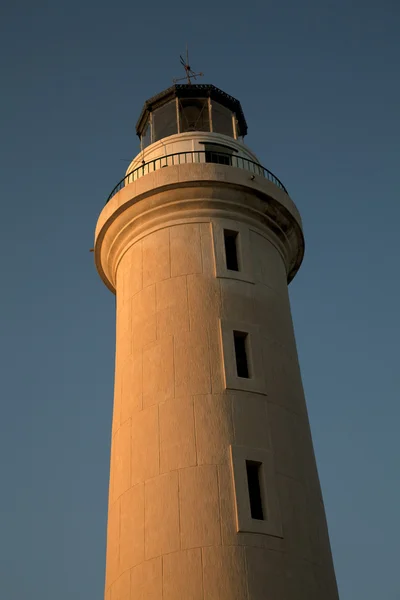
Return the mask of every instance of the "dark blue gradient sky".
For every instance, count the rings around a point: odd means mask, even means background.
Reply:
[[[239,2],[155,2],[67,0],[3,0],[0,9],[0,60],[2,90],[0,97],[1,298],[0,541],[0,597],[5,600],[99,600],[103,592],[110,428],[111,422],[114,346],[114,298],[99,279],[90,252],[96,220],[105,199],[138,149],[134,126],[144,100],[165,88],[180,74],[179,56],[189,41],[193,67],[206,73],[204,80],[241,99],[249,127],[247,142],[265,166],[280,176],[298,206],[304,221],[306,249],[305,263],[290,288],[299,352],[332,542],[341,600],[399,599],[398,557],[400,489],[399,480],[399,209],[400,4],[394,0],[303,0]]]

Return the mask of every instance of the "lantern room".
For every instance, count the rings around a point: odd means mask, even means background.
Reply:
[[[207,132],[221,134],[236,140],[242,141],[247,132],[247,126],[240,102],[228,94],[213,85],[197,84],[176,84],[146,101],[136,126],[136,131],[141,143],[141,150],[157,141],[176,134],[192,132]]]

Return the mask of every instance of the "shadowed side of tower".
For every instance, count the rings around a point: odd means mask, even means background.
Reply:
[[[106,600],[310,600],[338,598],[323,505],[297,357],[287,285],[300,266],[303,254],[303,238],[299,213],[280,181],[261,166],[242,140],[247,128],[239,102],[212,86],[176,85],[147,102],[137,125],[143,148],[101,213],[96,229],[95,260],[101,277],[117,298],[116,359],[107,545]]]

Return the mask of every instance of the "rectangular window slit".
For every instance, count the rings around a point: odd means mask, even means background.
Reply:
[[[237,248],[238,238],[238,232],[229,230],[224,230],[225,256],[226,254],[226,265],[228,270],[239,271],[238,246]]]
[[[233,332],[234,340],[234,345],[236,362],[237,376],[244,378],[250,378],[250,374],[248,360],[248,333],[236,331]]]
[[[264,514],[263,505],[260,482],[262,463],[253,461],[246,461],[246,467],[247,477],[251,516],[253,519],[260,520],[264,520]]]

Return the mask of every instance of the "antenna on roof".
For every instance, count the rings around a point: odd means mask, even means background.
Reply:
[[[188,84],[191,85],[192,83],[191,79],[193,78],[195,81],[197,77],[199,77],[203,76],[203,72],[196,73],[192,70],[189,64],[188,46],[186,44],[186,60],[181,56],[180,55],[180,60],[181,64],[184,68],[186,73],[185,77],[173,79],[173,83],[177,83],[178,81],[182,81],[186,79]]]

